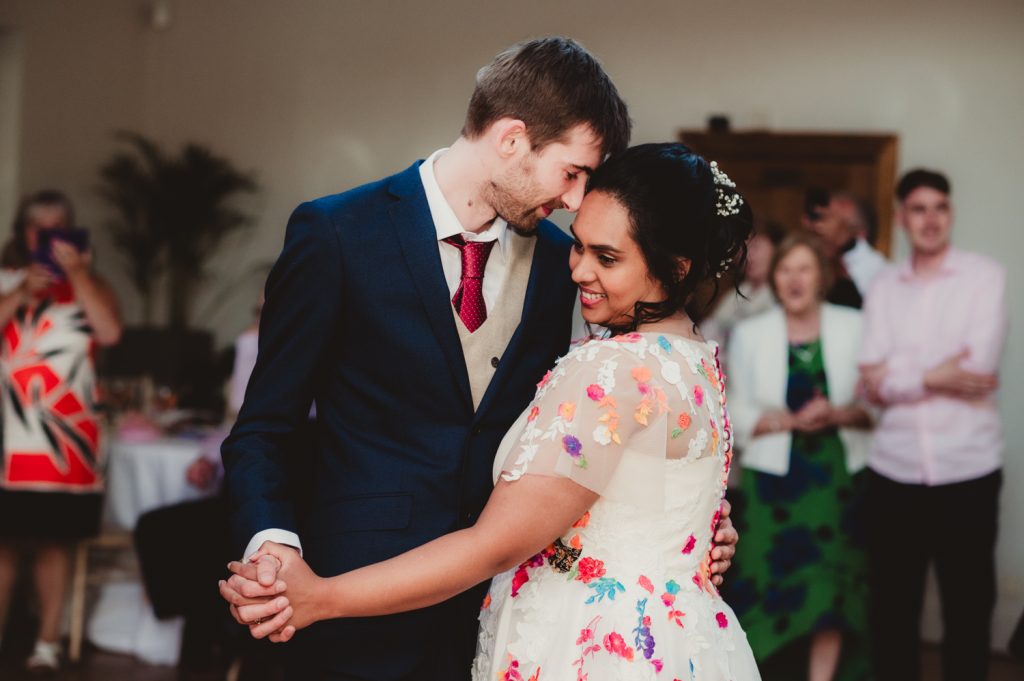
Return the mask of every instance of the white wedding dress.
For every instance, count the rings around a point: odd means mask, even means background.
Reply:
[[[536,397],[507,435],[496,457],[495,474],[512,481],[529,474],[566,476],[602,495],[591,510],[544,552],[494,579],[481,613],[478,651],[473,670],[474,681],[648,680],[753,681],[761,678],[740,623],[709,580],[710,549],[728,473],[731,440],[716,346],[676,336],[642,333],[589,342],[571,351],[541,383]]]

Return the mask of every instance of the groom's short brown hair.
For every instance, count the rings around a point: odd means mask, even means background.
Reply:
[[[501,53],[477,74],[476,85],[470,101],[462,134],[469,139],[478,138],[492,123],[504,117],[524,121],[531,145],[538,150],[553,142],[562,141],[571,128],[586,123],[600,138],[604,154],[621,151],[628,145],[631,127],[627,109],[616,88],[595,57],[574,40],[560,37],[549,37],[518,44]]]

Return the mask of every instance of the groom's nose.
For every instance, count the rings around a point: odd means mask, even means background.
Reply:
[[[561,196],[561,200],[565,209],[571,212],[576,212],[579,208],[583,197],[586,183],[581,175],[573,183],[571,188]]]

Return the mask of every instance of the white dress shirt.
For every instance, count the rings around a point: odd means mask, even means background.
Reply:
[[[486,263],[482,287],[485,305],[489,311],[500,298],[500,290],[508,263],[507,243],[508,227],[504,219],[497,216],[488,228],[478,233],[466,231],[439,187],[434,172],[434,162],[448,150],[439,149],[420,165],[420,173],[431,215],[436,230],[442,266],[451,297],[455,295],[460,284],[462,269],[461,252],[459,248],[442,240],[460,234],[467,241],[476,241],[480,242],[497,241],[496,247],[492,248]]]
[[[885,257],[871,246],[864,238],[858,238],[853,247],[842,255],[843,264],[863,299],[865,298],[875,277],[889,264]]]

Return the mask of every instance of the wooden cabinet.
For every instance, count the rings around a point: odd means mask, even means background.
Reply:
[[[878,230],[874,246],[887,255],[891,254],[893,195],[896,178],[898,138],[894,135],[745,132],[746,133],[680,130],[679,139],[710,160],[715,160],[736,183],[758,217],[777,222],[788,229],[799,227],[806,190],[813,188],[848,191],[869,202],[878,215]]]

